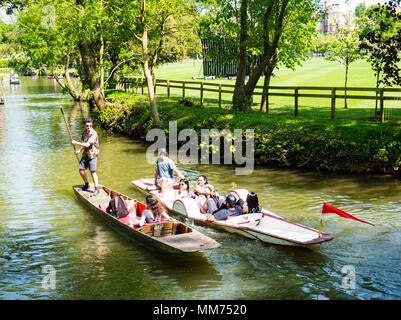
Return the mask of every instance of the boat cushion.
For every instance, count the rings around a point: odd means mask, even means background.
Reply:
[[[130,214],[124,217],[118,219],[125,224],[130,225],[132,225],[131,224],[135,226],[135,225],[139,225],[140,219],[141,218],[137,217],[135,211],[134,213],[130,213]]]
[[[134,200],[125,200],[126,206],[127,204],[127,209],[130,214],[135,214],[136,216],[136,201]]]
[[[108,206],[109,206],[109,202],[105,202],[107,203],[103,203],[99,204],[99,207],[102,211],[107,212]]]

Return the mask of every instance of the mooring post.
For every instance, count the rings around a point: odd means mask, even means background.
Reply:
[[[170,82],[168,79],[166,84],[167,86],[167,96],[169,100],[170,98]]]
[[[219,87],[219,108],[221,108],[222,92],[221,93],[222,89],[222,85],[220,82]]]
[[[331,98],[331,119],[335,119],[335,105],[336,93],[336,89],[334,88],[332,89]]]
[[[382,88],[380,88],[380,122],[383,123],[384,123],[384,89]]]
[[[204,100],[204,91],[203,93],[204,84],[202,80],[201,84],[200,97],[200,102],[201,106],[203,106]]]

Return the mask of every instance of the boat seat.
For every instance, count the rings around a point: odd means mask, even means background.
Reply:
[[[139,226],[140,220],[141,220],[140,217],[136,216],[136,212],[132,213],[131,213],[124,217],[118,219],[122,222],[127,225]]]

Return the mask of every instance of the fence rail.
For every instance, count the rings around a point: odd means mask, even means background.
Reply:
[[[295,117],[299,115],[299,98],[306,98],[330,99],[330,118],[335,120],[336,114],[336,107],[338,99],[357,100],[375,100],[377,105],[377,114],[379,122],[384,122],[385,118],[384,107],[384,101],[400,101],[401,108],[401,96],[389,95],[385,93],[401,93],[401,88],[393,88],[343,87],[307,86],[269,86],[267,97],[288,97],[293,98],[294,114]],[[200,104],[204,106],[204,92],[211,92],[218,93],[218,104],[220,109],[222,105],[222,94],[233,94],[235,85],[231,84],[204,82],[206,81],[193,81],[167,80],[157,79],[155,89],[162,87],[166,88],[167,97],[171,98],[171,89],[178,89],[182,90],[182,96],[184,100],[186,96],[186,90],[196,90],[200,92]],[[137,94],[140,87],[142,95],[146,86],[146,81],[142,78],[123,78],[118,80],[117,89],[130,90],[135,89]],[[256,86],[253,96],[263,96],[263,86]],[[359,94],[352,94],[357,91]]]

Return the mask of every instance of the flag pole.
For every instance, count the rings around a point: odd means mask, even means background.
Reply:
[[[319,236],[318,236],[320,239],[322,227],[323,216],[323,213],[321,213],[320,223],[319,228]]]

